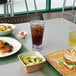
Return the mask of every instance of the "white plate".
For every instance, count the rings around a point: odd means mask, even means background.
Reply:
[[[0,37],[0,40],[3,40],[7,42],[13,46],[13,51],[9,53],[5,53],[1,55],[0,53],[0,58],[9,56],[13,54],[14,54],[20,50],[21,46],[22,46],[20,42],[12,38],[8,37]]]

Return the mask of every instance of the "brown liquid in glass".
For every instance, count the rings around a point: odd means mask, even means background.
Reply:
[[[35,45],[41,45],[42,44],[43,34],[44,30],[44,26],[36,25],[32,25],[31,28],[32,39],[32,43]]]

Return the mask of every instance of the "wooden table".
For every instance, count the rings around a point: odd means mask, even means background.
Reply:
[[[45,21],[45,29],[43,43],[43,49],[39,52],[42,53],[44,55],[46,55],[53,52],[63,49],[70,47],[69,46],[68,42],[69,30],[69,26],[71,26],[75,25],[75,24],[68,21],[62,18],[58,18],[60,19],[46,20]],[[43,76],[42,72],[40,71],[32,73],[29,73],[29,74],[23,71],[23,70],[20,65],[19,61],[17,62],[16,62],[0,66],[0,75],[3,76]],[[16,24],[16,30],[13,32],[14,34],[19,31],[27,31],[27,35],[25,39],[19,39],[22,44],[30,51],[32,51],[32,44],[30,30],[30,24],[28,23],[22,23],[20,24]]]

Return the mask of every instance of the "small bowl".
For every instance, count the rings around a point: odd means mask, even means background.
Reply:
[[[33,72],[41,70],[44,66],[46,60],[45,59],[40,53],[36,51],[31,51],[33,52],[28,52],[18,55],[19,60],[21,63],[22,67],[25,71],[29,73],[29,72]],[[36,55],[41,58],[43,59],[43,61],[37,64],[27,65],[24,64],[22,60],[22,58],[26,57],[27,56],[31,56],[32,55]]]
[[[21,32],[17,32],[16,34],[18,38],[24,39],[27,34],[27,32],[23,31],[19,31]],[[20,33],[23,32],[23,34]]]
[[[14,29],[15,31],[15,27],[17,27],[13,24],[1,23],[0,25],[4,25],[9,26],[9,25],[13,28],[10,30],[4,31],[0,31],[0,35],[9,35]]]

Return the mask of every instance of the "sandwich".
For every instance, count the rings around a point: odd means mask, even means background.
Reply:
[[[63,60],[62,58],[59,62],[59,64],[62,64],[66,67],[70,69],[76,68],[76,55],[75,54],[76,50],[71,49],[69,54],[68,52],[67,54],[67,51],[63,56]]]
[[[67,53],[63,55],[64,63],[63,62],[64,66],[65,66],[70,69],[74,69],[72,68],[76,67],[76,56],[69,54],[67,54]]]

